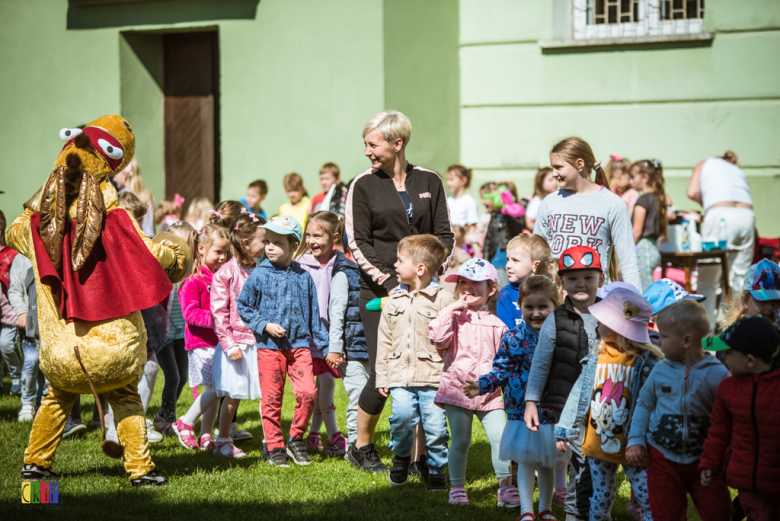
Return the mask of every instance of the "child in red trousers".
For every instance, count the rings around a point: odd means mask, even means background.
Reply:
[[[718,386],[711,418],[711,424],[699,465],[702,486],[711,486],[721,474],[727,485],[738,490],[741,505],[749,521],[767,521],[780,519],[780,438],[777,433],[780,426],[780,335],[774,325],[764,318],[756,316],[741,319],[722,333],[707,349],[724,351],[725,361],[732,375]]]

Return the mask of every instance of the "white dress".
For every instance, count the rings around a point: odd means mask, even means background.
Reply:
[[[224,350],[218,345],[215,351],[213,368],[215,389],[218,396],[227,396],[234,399],[248,399],[252,400],[261,398],[257,360],[257,345],[238,345],[243,355],[241,359],[235,361],[231,360]]]

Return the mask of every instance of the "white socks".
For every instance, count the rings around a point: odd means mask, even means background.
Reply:
[[[518,465],[517,482],[520,499],[521,509],[521,513],[534,513],[534,503],[533,499],[534,493],[535,483],[534,479],[536,470],[539,489],[539,511],[550,510],[554,491],[555,477],[555,468],[538,467],[521,463]]]
[[[193,426],[202,415],[200,436],[207,434],[211,434],[218,410],[219,397],[217,395],[212,386],[205,386],[205,391],[199,395],[185,415],[180,418],[183,422]]]

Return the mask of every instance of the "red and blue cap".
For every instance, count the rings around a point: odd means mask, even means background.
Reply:
[[[558,260],[558,274],[560,275],[566,272],[577,270],[597,270],[601,271],[602,267],[599,255],[597,251],[591,247],[583,245],[565,249]]]

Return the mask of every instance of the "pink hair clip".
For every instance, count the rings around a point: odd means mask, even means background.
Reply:
[[[248,211],[246,207],[242,207],[241,212],[242,213],[248,213]]]
[[[174,202],[176,206],[180,208],[183,204],[185,202],[185,198],[181,197],[177,192],[175,195],[174,193]]]
[[[611,159],[615,162],[621,162],[624,158],[621,156],[613,154],[610,154]]]
[[[208,212],[212,215],[214,215],[221,219],[223,219],[223,217],[220,212],[219,212],[215,210],[211,210]]]
[[[233,229],[236,231],[239,231],[238,225],[237,227],[236,225]]]

